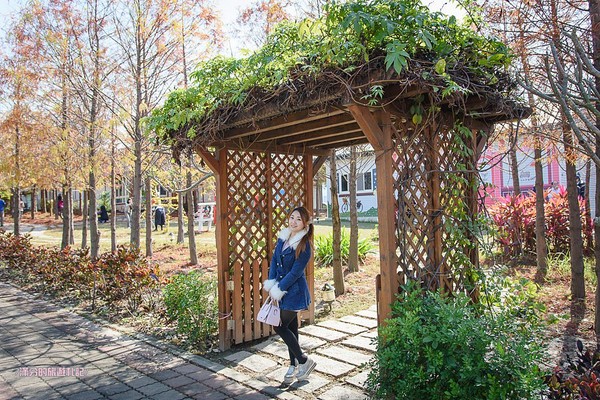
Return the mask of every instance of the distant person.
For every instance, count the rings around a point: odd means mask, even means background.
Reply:
[[[61,194],[58,194],[57,199],[57,212],[60,218],[63,218],[63,214],[64,202]]]
[[[105,223],[109,221],[109,218],[107,210],[105,205],[101,205],[100,210],[99,222],[101,223]]]
[[[578,196],[582,198],[585,198],[585,192],[586,186],[584,182],[582,182],[579,172],[576,177],[577,184],[577,188]]]
[[[548,200],[552,200],[551,199],[560,195],[560,189],[559,185],[557,181],[553,181],[552,184],[552,185],[548,193]]]
[[[166,216],[166,215],[164,207],[160,206],[156,206],[154,218],[155,220],[155,231],[158,230],[159,225],[162,231],[165,224]]]
[[[5,201],[1,198],[0,199],[0,227],[3,227],[4,225],[4,214],[6,205]]]

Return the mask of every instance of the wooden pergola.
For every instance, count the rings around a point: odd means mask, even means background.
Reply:
[[[196,131],[211,132],[184,146],[193,147],[215,174],[217,187],[217,218],[216,229],[218,254],[219,336],[221,349],[273,334],[272,328],[256,321],[255,316],[263,300],[261,282],[265,279],[278,232],[286,223],[289,209],[302,205],[313,211],[313,177],[334,149],[369,143],[373,148],[376,156],[380,273],[377,279],[378,312],[380,324],[390,315],[392,304],[401,285],[408,280],[416,280],[429,290],[441,288],[450,292],[469,289],[469,278],[464,271],[453,269],[459,257],[468,257],[473,265],[478,266],[477,247],[460,245],[452,241],[447,228],[461,223],[446,212],[459,202],[466,204],[470,218],[477,214],[477,189],[471,184],[477,176],[476,167],[479,153],[495,123],[527,116],[529,111],[486,88],[471,90],[471,94],[439,100],[431,84],[420,84],[414,79],[407,84],[397,80],[387,80],[389,73],[380,68],[377,74],[356,74],[356,79],[344,85],[329,76],[322,76],[313,80],[298,80],[272,91],[257,91],[243,109],[228,108],[212,114]],[[385,95],[375,107],[363,103],[360,94],[374,82],[383,83]],[[465,144],[471,152],[455,152],[455,122],[460,122],[474,133]],[[410,108],[416,102],[437,108],[417,125],[413,123]],[[314,294],[313,264],[307,270],[310,288]],[[314,303],[303,317],[310,322],[314,322]]]

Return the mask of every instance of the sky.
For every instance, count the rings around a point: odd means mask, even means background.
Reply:
[[[225,31],[229,27],[233,26],[237,17],[239,10],[252,4],[255,0],[216,0],[213,2],[221,14]],[[10,15],[19,9],[21,4],[26,0],[0,0],[0,38],[4,37],[4,30],[10,20]],[[423,4],[428,4],[432,9],[441,10],[447,14],[453,14],[459,18],[465,15],[464,11],[460,10],[449,0],[422,0]],[[226,52],[236,51],[231,44],[228,49],[223,49]]]

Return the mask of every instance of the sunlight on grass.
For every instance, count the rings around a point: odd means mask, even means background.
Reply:
[[[558,253],[554,254],[550,254],[547,259],[549,271],[552,272],[556,272],[559,276],[570,279],[571,273],[571,260],[569,255],[564,253]],[[595,263],[593,257],[584,257],[584,276],[586,284],[595,287],[597,282],[597,279],[595,271]]]

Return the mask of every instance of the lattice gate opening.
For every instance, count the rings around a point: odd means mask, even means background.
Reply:
[[[305,162],[313,162],[310,155],[279,154],[259,152],[228,150],[226,156],[225,184],[226,188],[226,229],[227,242],[220,245],[227,245],[224,259],[227,270],[225,275],[230,284],[226,293],[225,310],[220,310],[233,322],[228,325],[232,344],[239,344],[268,336],[274,333],[273,328],[269,325],[258,322],[255,317],[266,296],[262,289],[262,281],[268,278],[269,263],[277,240],[277,233],[286,226],[289,212],[296,207],[305,206],[312,212],[311,206],[307,200],[308,191],[313,189],[306,186],[313,179],[306,179]]]
[[[414,131],[398,128],[393,135],[393,154],[394,196],[396,200],[396,254],[398,258],[398,274],[401,285],[410,280],[416,280],[427,290],[443,289],[450,293],[467,290],[470,286],[466,271],[455,266],[464,264],[464,256],[472,260],[477,251],[474,241],[467,245],[451,233],[459,229],[468,229],[465,225],[464,219],[469,217],[468,213],[461,214],[460,221],[450,212],[473,203],[475,195],[467,182],[471,182],[477,176],[474,164],[470,158],[453,148],[453,131],[449,129],[426,129]]]

